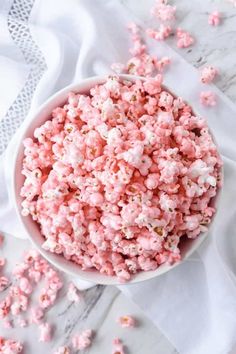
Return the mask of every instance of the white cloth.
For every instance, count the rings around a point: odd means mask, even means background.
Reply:
[[[121,286],[121,290],[136,302],[165,334],[181,354],[227,354],[236,342],[236,245],[235,237],[236,229],[236,207],[234,201],[236,194],[236,108],[224,95],[214,88],[218,96],[217,108],[205,109],[198,104],[198,97],[201,87],[198,74],[194,68],[186,62],[166,45],[154,43],[153,50],[159,57],[165,54],[171,56],[173,63],[165,76],[165,83],[174,91],[192,104],[198,112],[206,116],[219,145],[225,164],[225,184],[222,198],[212,231],[207,240],[191,258],[170,272],[158,278],[140,284]],[[0,88],[1,101],[0,108],[0,149],[4,144],[4,139],[9,138],[12,133],[28,111],[31,99],[31,110],[35,109],[50,95],[64,86],[88,76],[110,72],[110,64],[115,61],[126,62],[129,44],[125,27],[130,18],[120,2],[113,0],[69,0],[65,1],[47,0],[2,0],[1,4],[0,71],[1,75]],[[25,236],[15,214],[8,188],[12,166],[12,155],[17,137],[15,134],[0,162],[0,230],[18,236]]]

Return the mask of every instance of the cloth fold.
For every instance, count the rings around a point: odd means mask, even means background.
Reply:
[[[28,112],[27,99],[20,100],[23,89],[32,98],[30,108],[32,112],[53,93],[68,84],[89,76],[111,73],[110,66],[113,62],[125,62],[128,58],[129,41],[126,30],[127,22],[131,21],[131,16],[121,2],[114,0],[97,0],[95,5],[94,0],[43,1],[23,0],[3,1],[1,12],[2,33],[0,40],[1,51],[0,66],[2,61],[8,69],[8,80],[0,81],[0,92],[4,92],[2,99],[7,98],[0,107],[1,135],[6,131],[16,131],[7,148],[0,158],[0,230],[19,237],[25,236],[13,207],[11,193],[12,158],[17,137],[15,121],[8,118],[14,116],[23,121],[25,115],[16,112]],[[199,75],[196,70],[166,44],[150,42],[151,51],[158,56],[171,56],[172,65],[165,75],[165,85],[189,102],[198,113],[206,117],[219,145],[224,160],[225,178],[223,192],[218,212],[212,229],[206,241],[193,256],[170,272],[152,280],[139,284],[120,286],[121,290],[138,304],[169,339],[181,354],[227,354],[235,344],[236,318],[236,207],[234,201],[236,194],[236,146],[235,142],[236,120],[236,107],[216,88],[212,86],[218,97],[217,107],[208,109],[201,107],[198,101],[200,90],[204,87],[199,82]],[[13,9],[11,16],[15,16],[14,21],[23,23],[22,42],[27,31],[27,51],[23,50],[24,46],[19,41],[12,43],[12,30],[9,30],[9,13]],[[23,60],[30,52],[30,47],[33,54],[30,60]],[[9,110],[15,114],[9,116]],[[17,111],[20,104],[22,109]]]

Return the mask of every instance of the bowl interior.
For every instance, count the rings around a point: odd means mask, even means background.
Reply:
[[[21,173],[24,150],[22,142],[26,137],[33,137],[34,130],[48,119],[53,109],[64,104],[66,100],[68,93],[72,91],[79,93],[87,94],[94,85],[105,82],[106,77],[95,77],[81,81],[81,83],[68,86],[54,95],[41,106],[38,111],[29,118],[22,131],[16,151],[13,175],[13,186],[16,210],[27,234],[39,251],[45,258],[59,269],[79,278],[98,284],[118,284],[119,282],[115,276],[105,276],[94,270],[88,270],[84,271],[79,268],[79,266],[70,261],[66,260],[63,256],[57,255],[44,250],[42,246],[44,239],[41,233],[38,225],[30,216],[24,217],[21,214],[21,204],[23,199],[20,195],[20,191],[24,181],[24,177]],[[200,245],[206,237],[208,233],[202,233],[195,239],[191,239],[183,238],[180,245],[182,260],[184,260],[192,254]],[[164,264],[160,266],[154,271],[140,272],[134,276],[128,284],[144,281],[160,275],[176,267],[180,263],[177,263],[172,265]],[[129,80],[133,82],[138,78],[131,75],[120,75],[121,79]],[[217,195],[212,201],[212,204],[215,205],[219,194],[219,189]],[[144,80],[144,78],[140,78],[139,79]]]

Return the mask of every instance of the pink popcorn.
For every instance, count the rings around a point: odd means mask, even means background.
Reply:
[[[181,29],[182,28],[177,28],[176,34],[177,38],[177,47],[180,48],[186,48],[190,46],[194,43],[194,39],[188,32]]]
[[[26,294],[30,294],[32,291],[33,290],[31,285],[28,279],[24,277],[23,276],[20,280],[19,285],[20,289]]]
[[[212,26],[218,26],[220,24],[221,20],[221,16],[219,12],[218,11],[214,11],[209,15],[208,20],[208,24]]]
[[[156,39],[154,40],[160,41],[164,40],[169,37],[172,31],[172,28],[163,24],[162,23],[157,31],[156,31],[152,29],[148,29],[146,30],[146,34],[151,38]]]
[[[180,97],[176,97],[162,86],[162,76],[158,73],[158,60],[147,53],[144,47],[128,64],[129,68],[139,75],[149,75],[156,69],[156,75],[143,81],[130,82],[122,80],[115,76],[110,76],[105,83],[92,88],[89,95],[71,94],[63,107],[63,116],[60,125],[54,115],[38,129],[34,140],[26,140],[23,167],[26,188],[34,184],[35,176],[40,189],[22,189],[23,206],[38,224],[45,239],[43,246],[45,250],[59,254],[75,263],[84,270],[93,269],[108,276],[116,276],[120,282],[127,282],[136,272],[154,270],[161,264],[177,262],[182,258],[179,249],[180,238],[185,235],[190,238],[197,237],[203,228],[203,206],[208,207],[220,184],[220,173],[221,161],[215,145],[204,120],[193,113],[191,108]],[[53,269],[34,252],[30,252],[25,257],[24,263],[17,266],[15,274],[19,281],[21,292],[27,291],[27,278],[30,283],[45,278],[46,282],[39,295],[39,307],[46,309],[54,304],[62,284],[61,279]],[[69,301],[78,301],[79,297],[74,286],[70,284],[68,294]],[[132,36],[141,43],[139,28],[132,25],[130,29]],[[19,313],[26,307],[14,301],[12,311]],[[42,152],[44,156],[36,161],[34,155]],[[186,217],[198,215],[192,224]],[[196,202],[196,198],[205,199],[202,203]],[[169,58],[163,58],[163,63],[169,63]]]
[[[123,327],[126,328],[130,328],[131,326],[131,328],[135,327],[136,323],[135,319],[131,316],[127,315],[126,316],[122,316],[118,319],[118,323]]]
[[[72,345],[75,350],[83,350],[87,348],[91,345],[92,330],[88,329],[86,330],[85,330],[79,334],[72,337]]]
[[[43,319],[44,315],[44,314],[43,310],[39,307],[35,307],[31,309],[31,315],[30,319],[31,323],[40,324],[42,319]]]
[[[79,302],[81,297],[78,290],[73,283],[70,283],[68,288],[67,295],[67,299],[72,302]]]
[[[218,70],[212,66],[207,66],[203,68],[202,67],[201,74],[201,82],[205,84],[208,84],[212,82],[217,75],[218,74]]]
[[[120,339],[119,338],[115,338],[112,343],[113,345],[112,354],[125,354],[125,352],[124,347]]]
[[[166,21],[170,21],[175,20],[175,17],[176,7],[168,4],[168,0],[156,0],[155,4],[151,10],[152,17],[153,16],[154,16],[159,20],[164,22]]]
[[[23,349],[23,346],[21,342],[10,339],[6,339],[2,337],[0,337],[0,353],[3,354],[17,354],[22,353]]]
[[[216,105],[216,95],[211,91],[202,91],[200,94],[200,101],[202,105],[212,107]]]
[[[46,323],[43,323],[39,325],[39,332],[40,330],[39,341],[42,342],[47,342],[51,341],[52,337],[52,326],[50,324]]]
[[[69,348],[65,346],[62,346],[58,348],[53,354],[70,354],[71,352]]]
[[[57,295],[55,291],[52,290],[47,288],[43,288],[41,291],[39,298],[39,306],[43,309],[45,309],[49,307],[53,304],[54,304]]]

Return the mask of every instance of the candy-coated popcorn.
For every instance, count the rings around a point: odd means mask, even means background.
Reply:
[[[69,348],[65,346],[62,346],[58,348],[53,354],[70,354],[71,352]]]
[[[3,354],[18,354],[23,352],[23,344],[20,342],[12,339],[8,339],[1,337],[0,338],[0,353]]]
[[[146,33],[149,37],[154,39],[158,41],[160,41],[164,40],[169,37],[172,31],[172,28],[169,26],[162,24],[161,23],[158,29],[158,30],[151,29],[147,29],[146,32]]]
[[[172,6],[168,4],[168,0],[156,0],[154,5],[151,10],[151,14],[159,20],[164,22],[169,21],[175,20],[175,18],[176,6]]]
[[[82,333],[73,336],[72,339],[72,345],[74,349],[79,351],[87,348],[91,345],[92,341],[92,337],[93,333],[92,330],[88,329],[81,332]]]
[[[218,74],[218,70],[212,66],[207,66],[203,68],[202,67],[201,74],[201,82],[205,84],[207,84],[211,83]]]
[[[202,91],[200,94],[200,101],[202,105],[212,107],[216,105],[216,95],[211,91]]]
[[[194,39],[188,32],[181,29],[182,28],[177,28],[176,32],[177,42],[177,47],[180,48],[188,48],[190,46],[194,43]]]
[[[69,301],[74,302],[79,302],[81,298],[81,297],[78,290],[74,284],[75,283],[70,283],[67,291],[67,297]]]
[[[124,346],[122,342],[119,338],[115,338],[112,343],[113,345],[112,354],[125,354],[125,351]]]
[[[31,285],[29,281],[26,277],[22,277],[20,280],[19,285],[20,289],[26,294],[30,294],[32,291],[33,290]]]
[[[39,332],[40,330],[39,341],[42,342],[47,342],[51,341],[52,337],[52,326],[48,323],[43,323],[39,325]]]
[[[218,26],[220,24],[221,20],[221,16],[219,12],[218,11],[214,11],[211,13],[210,14],[208,18],[208,21],[209,25],[216,26]]]
[[[126,316],[122,316],[118,318],[118,322],[122,327],[127,328],[131,328],[135,327],[136,323],[136,321],[133,317],[129,315],[124,315]]]
[[[209,215],[204,214],[221,183],[220,168],[222,164],[216,147],[204,119],[195,115],[189,105],[162,86],[162,75],[158,73],[169,63],[169,58],[158,59],[148,54],[142,40],[139,27],[130,23],[129,28],[134,43],[133,55],[126,67],[128,72],[140,75],[156,75],[136,82],[124,81],[113,75],[108,77],[107,81],[92,88],[89,94],[85,95],[70,93],[64,106],[58,108],[45,123],[36,129],[33,139],[27,138],[24,143],[25,147],[25,157],[23,163],[24,185],[21,191],[24,200],[22,204],[24,216],[30,214],[38,224],[45,239],[43,246],[45,250],[58,254],[75,263],[84,270],[94,269],[108,276],[116,276],[120,282],[127,282],[137,272],[154,270],[162,264],[178,262],[182,257],[178,246],[183,235],[193,239],[206,229],[211,220],[214,211]],[[26,254],[24,262],[15,268],[15,275],[19,278],[20,290],[25,294],[30,291],[30,284],[45,277],[46,283],[39,294],[39,305],[43,310],[53,305],[62,286],[62,280],[36,252]],[[177,36],[183,48],[193,43],[190,34],[178,28]],[[79,295],[74,285],[70,283],[67,296],[70,301],[79,301]],[[213,97],[208,91],[201,95],[201,100],[204,104],[213,105]],[[208,81],[213,78],[214,70],[205,68],[202,79]],[[22,305],[14,301],[11,309],[15,313],[22,312]],[[166,11],[169,6],[166,1],[158,2],[159,6]]]
[[[31,310],[31,315],[30,319],[31,323],[40,324],[42,319],[43,319],[44,315],[44,314],[43,310],[39,307],[33,307]]]

